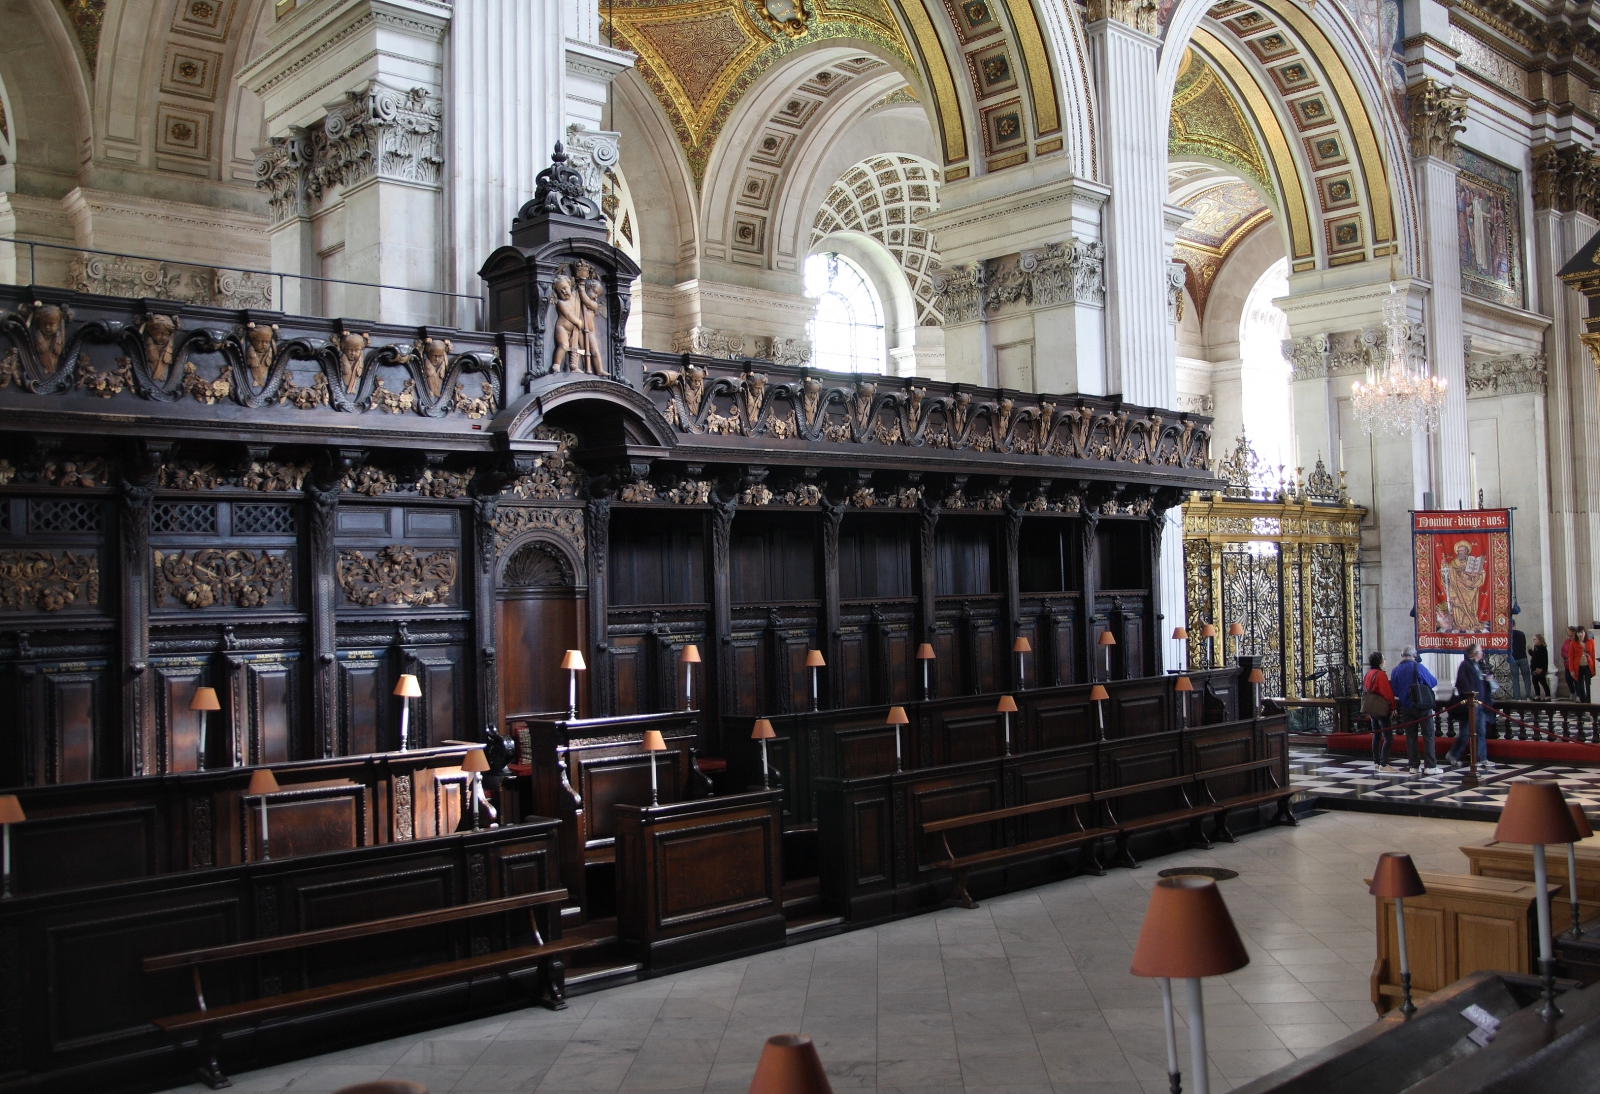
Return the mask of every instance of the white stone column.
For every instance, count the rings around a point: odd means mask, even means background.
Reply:
[[[1103,235],[1107,253],[1107,389],[1136,404],[1171,407],[1176,394],[1175,344],[1167,319],[1167,265],[1165,217],[1168,108],[1152,91],[1157,85],[1156,5],[1146,0],[1091,0],[1087,29],[1100,109],[1102,177],[1112,191],[1105,209]],[[1164,544],[1164,551],[1181,552],[1181,543]]]

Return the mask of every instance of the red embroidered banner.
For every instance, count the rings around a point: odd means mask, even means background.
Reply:
[[[1446,652],[1462,650],[1474,640],[1485,650],[1502,651],[1510,649],[1511,611],[1511,511],[1507,509],[1481,509],[1473,510],[1413,512],[1413,554],[1417,650]]]

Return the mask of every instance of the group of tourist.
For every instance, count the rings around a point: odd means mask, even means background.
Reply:
[[[1394,733],[1403,729],[1410,771],[1434,774],[1440,770],[1435,754],[1437,678],[1419,660],[1414,646],[1406,646],[1393,672],[1386,674],[1384,654],[1372,652],[1362,681],[1361,714],[1368,720],[1372,736],[1373,763],[1379,769],[1396,769],[1391,761]],[[1483,649],[1477,641],[1467,644],[1454,681],[1452,720],[1466,721],[1466,706],[1455,706],[1469,697],[1476,698],[1476,748],[1479,766],[1494,769],[1487,756],[1488,730],[1500,684],[1482,665]],[[1543,634],[1534,634],[1531,646],[1524,631],[1513,627],[1509,652],[1511,699],[1550,698],[1550,650]],[[1591,683],[1596,671],[1596,643],[1585,627],[1571,626],[1559,654],[1567,694],[1578,702],[1589,704]],[[1447,768],[1462,764],[1469,737],[1464,724],[1446,758]]]

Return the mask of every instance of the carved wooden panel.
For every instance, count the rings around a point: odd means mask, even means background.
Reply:
[[[867,634],[860,626],[845,626],[836,640],[836,663],[828,668],[835,673],[838,684],[840,704],[845,707],[860,706],[872,702],[872,670]]]
[[[1096,758],[1092,747],[1085,747],[1071,754],[1054,756],[1038,762],[1023,761],[1016,768],[1017,804],[1026,804],[1086,794],[1096,788]],[[1017,819],[1019,838],[1024,841],[1040,839],[1074,830],[1070,810],[1053,810]],[[1091,804],[1078,808],[1079,821],[1087,828],[1091,825],[1095,810]]]
[[[1009,642],[1005,642],[995,618],[974,616],[967,620],[965,629],[967,682],[966,691],[973,694],[985,694],[999,690],[1000,669],[1009,653]],[[1003,642],[1005,652],[999,649]]]
[[[110,666],[103,662],[35,663],[20,666],[18,672],[22,682],[25,774],[28,783],[35,785],[89,781],[102,774],[117,773],[118,757],[101,755],[101,743],[108,711]]]
[[[607,563],[611,583],[609,603],[614,606],[645,605],[704,605],[710,600],[705,578],[705,546],[704,519],[699,515],[630,511],[620,506],[612,512]]]
[[[358,785],[285,789],[265,795],[267,806],[268,849],[273,859],[319,854],[365,846],[368,842],[368,788]],[[246,795],[243,800],[246,808],[240,811],[241,841],[248,862],[262,859],[261,831],[261,796]]]
[[[889,798],[885,795],[848,802],[852,857],[848,860],[854,863],[853,877],[849,880],[855,885],[872,885],[886,881],[891,877],[893,862],[891,812]]]
[[[566,649],[586,647],[585,622],[587,615],[586,597],[521,597],[500,599],[497,603],[497,664],[500,687],[500,709],[502,722],[566,711],[568,707],[568,675],[558,667]],[[588,713],[588,689],[580,679],[579,694],[580,713]]]
[[[902,704],[911,700],[916,693],[913,686],[913,676],[917,671],[913,655],[915,650],[911,635],[911,624],[907,622],[875,624],[876,642],[876,654],[872,676],[873,692],[870,701],[889,704]]]
[[[398,748],[398,734],[397,715],[390,717],[388,699],[393,687],[386,650],[349,650],[339,652],[339,671],[341,734],[346,755],[356,755]]]
[[[409,730],[411,747],[420,748],[450,740],[465,739],[466,719],[471,703],[471,693],[466,689],[465,651],[456,645],[407,649],[404,656],[408,667],[418,678],[423,695],[414,708]]]
[[[939,820],[1002,808],[1004,804],[998,766],[961,775],[906,787],[904,791],[910,798],[908,817],[913,834],[917,826]],[[987,825],[976,825],[936,835],[915,834],[911,842],[916,852],[916,871],[920,872],[943,858],[946,837],[950,849],[959,855],[986,850],[998,845],[1002,838],[999,822]]]
[[[883,725],[847,730],[841,729],[834,736],[834,770],[841,778],[853,778],[892,773],[895,769],[896,736],[895,727]],[[900,741],[903,754],[909,750],[914,726],[901,726]]]
[[[201,768],[200,744],[202,713],[188,709],[197,687],[204,682],[205,658],[172,658],[152,661],[150,668],[157,685],[157,715],[163,770],[168,773],[192,772]],[[218,711],[210,715],[212,721],[208,731],[221,735],[226,725],[226,711]],[[207,739],[208,752],[218,742]]]
[[[1100,739],[1099,719],[1095,704],[1089,701],[1086,692],[1076,698],[1040,703],[1036,708],[1031,725],[1027,727],[1027,749],[1032,751],[1087,744]]]
[[[591,844],[595,841],[613,839],[616,834],[615,805],[648,803],[651,799],[651,770],[652,756],[656,771],[658,800],[663,804],[680,800],[678,789],[684,779],[679,766],[686,754],[670,750],[653,754],[642,752],[588,760],[582,764],[579,784],[576,788],[584,801],[588,840]]]
[[[74,887],[113,882],[160,872],[164,849],[159,842],[165,834],[160,810],[154,803],[136,802],[124,806],[96,809],[63,816],[32,816],[27,824],[12,828],[13,867],[22,891],[62,887],[64,880]]]
[[[292,655],[228,655],[231,709],[242,714],[242,753],[237,762],[243,765],[273,764],[303,758],[299,736],[299,658]]]
[[[759,632],[742,632],[733,634],[731,643],[725,646],[732,663],[733,678],[737,683],[727,712],[737,716],[759,716],[767,712],[765,694],[765,664],[763,635]]]
[[[997,714],[978,714],[965,717],[946,717],[937,720],[936,754],[945,765],[1001,757],[1004,752],[1004,731],[1001,716]]]
[[[910,521],[877,518],[851,513],[845,517],[840,531],[838,564],[840,596],[843,601],[864,600],[876,602],[913,596],[912,549],[915,527]]]
[[[646,682],[649,635],[635,634],[612,638],[609,648],[609,659],[613,700],[613,712],[618,715],[626,715],[650,712],[643,699],[649,692]]]
[[[940,596],[985,595],[997,591],[993,572],[994,521],[979,519],[943,518],[936,528],[935,557],[936,593]]]
[[[785,685],[778,708],[781,712],[810,710],[811,685],[811,670],[805,667],[806,656],[815,643],[814,631],[808,630],[781,629],[773,634],[778,650],[777,663],[784,671],[780,674],[778,684]]]

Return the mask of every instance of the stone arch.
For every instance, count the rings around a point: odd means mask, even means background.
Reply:
[[[940,170],[923,157],[895,153],[874,157],[856,164],[833,184],[812,221],[809,253],[816,253],[830,236],[839,233],[859,233],[877,242],[900,270],[915,302],[914,325],[942,323],[937,305],[932,272],[939,267],[938,250],[932,233],[917,223],[936,207]]]

